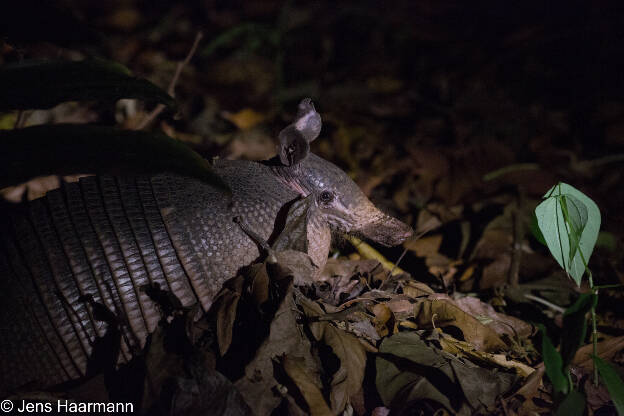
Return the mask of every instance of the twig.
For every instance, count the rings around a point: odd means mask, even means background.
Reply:
[[[347,321],[348,317],[352,314],[356,312],[362,312],[366,313],[367,311],[362,303],[358,303],[354,305],[339,311],[331,313],[327,313],[323,315],[311,317],[309,318],[310,322],[327,321]]]
[[[561,307],[550,302],[542,298],[535,296],[531,294],[524,294],[524,297],[528,299],[544,305],[558,313],[562,314],[565,312],[565,308]]]
[[[22,129],[29,115],[26,110],[19,110],[17,114],[16,120],[14,124],[14,129]]]
[[[203,36],[202,32],[198,32],[195,38],[192,46],[184,60],[178,63],[174,75],[167,88],[167,92],[170,96],[175,97],[175,87],[183,69],[188,64],[195,53],[198,45]],[[147,126],[165,109],[165,105],[159,103],[156,108],[142,120],[136,128],[136,130],[142,130]]]

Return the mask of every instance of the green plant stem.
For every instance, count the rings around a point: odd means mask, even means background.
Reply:
[[[592,325],[592,333],[593,355],[597,357],[597,328],[595,306],[597,303],[598,290],[594,286],[593,277],[592,273],[587,264],[587,262],[581,250],[579,250],[581,257],[585,270],[588,274],[588,281],[590,288],[591,292],[596,296],[596,301],[592,301],[591,309],[590,310]],[[594,360],[593,365],[594,378],[593,383],[597,388],[599,380],[598,369]]]

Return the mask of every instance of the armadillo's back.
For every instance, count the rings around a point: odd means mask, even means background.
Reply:
[[[156,282],[163,289],[173,291],[186,306],[195,303],[196,297],[175,247],[176,243],[168,231],[155,196],[159,182],[148,178],[117,178],[105,176],[82,178],[79,183],[70,183],[27,205],[8,212],[2,225],[2,241],[0,255],[0,294],[2,298],[0,310],[2,368],[0,372],[0,391],[37,379],[47,385],[85,375],[96,336],[104,336],[108,326],[84,297],[92,296],[94,302],[106,308],[121,319],[121,360],[130,359],[130,349],[141,347],[148,332],[154,329],[159,319],[158,309],[141,288]]]
[[[145,292],[145,288],[157,283],[160,289],[172,292],[184,306],[198,304],[206,311],[224,281],[234,276],[239,268],[253,261],[259,254],[256,244],[231,220],[238,216],[264,238],[269,239],[276,225],[278,214],[286,202],[296,197],[291,191],[284,190],[266,167],[256,163],[223,161],[215,168],[232,189],[231,197],[211,186],[188,178],[165,174],[152,177],[86,177],[50,192],[44,197],[4,213],[1,221],[0,262],[0,395],[31,381],[47,386],[86,375],[106,364],[97,361],[115,354],[110,344],[94,354],[96,338],[116,332],[120,350],[118,362],[130,360],[133,353],[143,347],[147,336],[156,326],[161,316],[158,307]]]

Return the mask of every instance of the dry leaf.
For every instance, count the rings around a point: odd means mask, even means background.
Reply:
[[[495,331],[480,322],[479,320],[467,313],[447,299],[436,299],[435,298],[425,300],[417,304],[414,310],[414,316],[420,328],[431,328],[433,324],[437,327],[454,326],[461,330],[466,340],[475,346],[477,350],[490,352],[500,350],[506,348],[506,344],[501,339]]]
[[[245,278],[239,275],[234,279],[230,280],[221,290],[217,296],[213,307],[217,312],[217,334],[219,349],[221,356],[225,355],[231,344],[234,323],[236,319],[236,313],[241,294]],[[254,265],[256,268],[263,265]]]
[[[326,321],[310,323],[310,330],[317,341],[321,341],[331,348],[340,361],[340,367],[332,377],[331,382],[330,400],[332,411],[337,414],[343,411],[351,396],[355,395],[361,389],[366,365],[366,353],[364,347],[356,337],[338,328]],[[321,316],[323,312],[319,305],[304,298],[300,298],[299,303],[303,308],[307,316]]]
[[[394,321],[391,310],[384,304],[380,303],[373,306],[372,311],[375,316],[373,320],[373,323],[377,332],[380,337],[386,337],[390,332],[394,333],[393,328]]]
[[[231,122],[238,128],[241,130],[247,130],[263,122],[267,118],[264,114],[256,112],[255,110],[249,108],[245,108],[235,113],[224,111],[221,114],[222,117]]]
[[[306,369],[304,360],[298,357],[286,356],[282,361],[283,368],[287,374],[298,388],[307,403],[310,416],[332,416],[333,414],[325,401],[318,385],[310,378]]]
[[[624,349],[624,336],[620,336],[598,342],[597,347],[597,355],[607,361],[611,360],[617,352],[618,353]],[[593,370],[593,360],[591,356],[593,353],[593,344],[587,344],[578,349],[574,358],[572,364],[583,368],[589,371]]]
[[[404,247],[412,251],[419,257],[430,257],[438,253],[441,245],[443,236],[439,234],[423,237],[417,240],[410,240],[404,243]]]

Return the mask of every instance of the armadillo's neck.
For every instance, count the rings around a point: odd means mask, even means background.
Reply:
[[[301,174],[301,170],[299,165],[297,165],[290,167],[279,165],[279,159],[276,157],[266,162],[266,164],[272,173],[284,186],[300,195],[302,197],[306,197],[310,194],[310,190],[303,186],[300,180]]]
[[[313,205],[315,201],[310,201],[307,211],[304,215],[306,223],[307,253],[310,257],[317,268],[319,274],[325,266],[330,248],[331,242],[331,232],[326,220],[321,212]],[[276,157],[264,163],[277,179],[287,188],[299,194],[300,198],[308,198],[312,194],[313,189],[306,164],[302,163],[290,167],[282,165]],[[319,158],[311,154],[307,157],[314,162]]]

